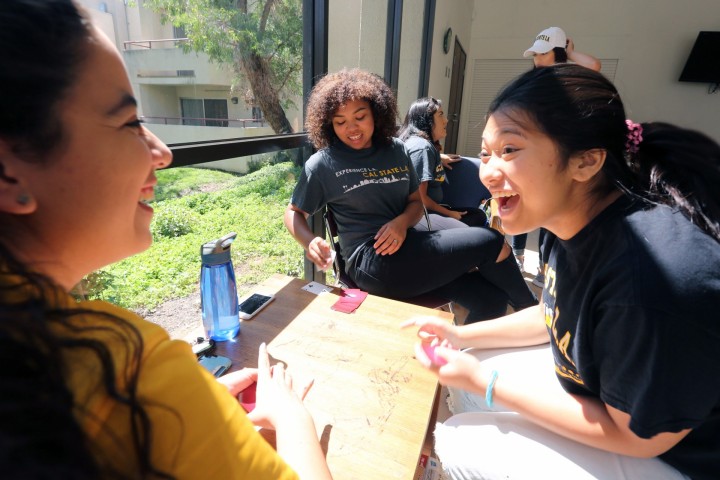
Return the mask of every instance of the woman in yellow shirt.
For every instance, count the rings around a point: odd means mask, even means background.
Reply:
[[[259,479],[330,478],[313,422],[289,376],[281,366],[270,367],[266,350],[261,346],[258,370],[244,370],[225,377],[222,385],[199,366],[188,344],[171,340],[161,328],[107,302],[77,302],[67,293],[89,272],[144,250],[152,243],[149,228],[154,211],[145,203],[153,197],[156,170],[171,164],[171,151],[139,122],[135,100],[121,58],[112,43],[88,21],[71,0],[4,0],[0,5],[0,90],[6,93],[0,115],[0,446],[0,462],[4,478],[238,478]],[[247,416],[233,395],[257,380],[257,408]],[[256,433],[253,424],[276,429],[277,453]]]

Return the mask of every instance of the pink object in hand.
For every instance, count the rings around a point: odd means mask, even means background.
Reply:
[[[255,408],[256,400],[256,389],[257,383],[254,382],[249,386],[245,389],[241,391],[238,397],[241,405],[246,412],[249,413]]]
[[[447,364],[447,360],[441,357],[436,354],[435,350],[438,345],[432,345],[428,343],[422,343],[422,347],[427,356],[429,357],[432,363],[438,366],[442,366]]]

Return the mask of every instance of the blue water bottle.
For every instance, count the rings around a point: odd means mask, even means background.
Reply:
[[[240,326],[238,312],[238,302],[236,280],[230,254],[230,247],[237,235],[233,232],[223,237],[203,244],[201,248],[201,258],[202,262],[200,280],[201,306],[203,324],[208,337],[216,341],[224,341],[233,339],[239,332]]]

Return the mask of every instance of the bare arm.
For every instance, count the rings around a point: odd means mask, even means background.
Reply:
[[[637,457],[654,457],[663,453],[679,442],[690,430],[686,430],[676,433],[661,433],[650,439],[643,439],[634,434],[629,428],[630,416],[606,404],[596,398],[572,395],[558,388],[545,390],[529,389],[522,379],[514,377],[511,371],[504,372],[500,371],[493,390],[493,397],[496,402],[522,415],[529,420],[555,433],[583,444],[604,450]],[[540,326],[544,331],[544,341],[549,341],[539,306],[529,308],[503,318],[460,327],[443,324],[440,320],[421,319],[407,322],[403,326],[420,325],[419,334],[425,343],[436,337],[443,345],[455,348],[438,348],[435,353],[449,362],[441,367],[433,364],[421,347],[415,347],[415,357],[426,367],[437,373],[441,384],[453,386],[484,396],[492,373],[479,363],[475,357],[458,349],[472,346],[486,348],[532,345],[541,341]]]
[[[321,270],[326,270],[332,263],[331,248],[325,239],[314,235],[307,222],[308,214],[290,203],[285,211],[284,218],[284,223],[289,232],[303,248],[306,252],[306,256],[310,260]]]
[[[418,189],[423,205],[429,210],[455,219],[459,221],[466,212],[462,212],[454,211],[448,209],[434,201],[431,197],[428,196],[427,191],[429,182],[425,181],[420,184]]]
[[[425,342],[436,341],[456,349],[475,348],[503,348],[532,346],[547,343],[549,339],[542,308],[539,304],[500,318],[461,326],[452,325],[432,317],[425,317],[413,318],[401,324],[401,328],[418,327],[418,336]]]
[[[593,70],[599,72],[601,69],[601,63],[598,59],[593,56],[584,53],[578,52],[574,49],[574,45],[572,40],[568,38],[568,42],[566,50],[568,59],[573,62],[577,64]]]
[[[302,402],[302,398],[307,391],[307,387],[299,394],[293,386],[292,376],[286,371],[282,363],[278,363],[271,368],[266,347],[264,343],[259,347],[257,399],[256,407],[247,417],[258,426],[275,428],[277,452],[298,474],[301,479],[332,479],[316,433],[314,421]]]
[[[286,416],[294,416],[286,421],[290,425],[277,428],[276,433],[276,445],[278,454],[296,471],[301,479],[331,479],[332,477],[316,433],[314,421],[307,411],[297,412],[291,409],[286,412]]]
[[[408,196],[408,200],[405,211],[397,218],[404,222],[404,231],[414,226],[420,219],[423,216],[424,212],[423,206],[419,191],[416,190]]]
[[[455,348],[466,348],[470,347],[483,348],[504,348],[530,346],[549,342],[549,337],[545,323],[542,304],[530,307],[500,318],[457,327],[458,344]]]
[[[589,446],[620,454],[645,458],[655,457],[669,450],[687,435],[690,429],[675,433],[661,433],[649,439],[642,439],[629,429],[630,415],[605,404],[597,398],[569,394],[559,389],[551,392],[529,392],[518,382],[511,378],[503,378],[501,371],[493,390],[495,400],[543,427],[560,435]],[[484,387],[480,391],[484,394]],[[486,382],[480,384],[486,386]]]

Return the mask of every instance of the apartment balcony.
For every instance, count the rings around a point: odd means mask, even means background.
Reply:
[[[228,68],[212,62],[206,54],[193,52],[185,53],[181,47],[188,39],[161,39],[159,40],[140,40],[124,42],[123,56],[132,82],[143,85],[207,85],[230,86],[232,82],[232,72]]]

